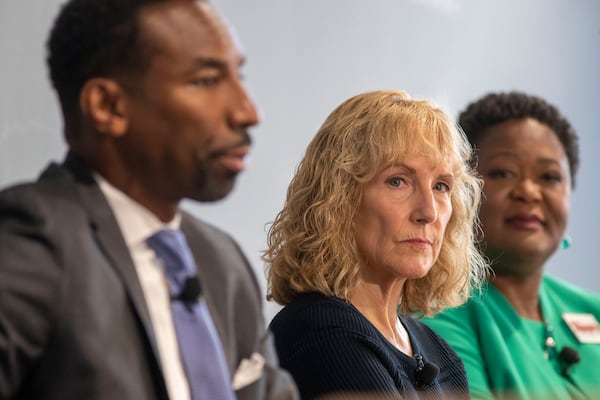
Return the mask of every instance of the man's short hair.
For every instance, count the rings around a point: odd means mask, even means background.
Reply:
[[[141,71],[150,58],[148,46],[139,38],[139,15],[141,8],[151,4],[164,2],[169,0],[68,0],[62,7],[50,32],[47,43],[47,60],[51,82],[57,93],[67,125],[75,122],[78,116],[78,104],[80,91],[87,80],[96,77]]]

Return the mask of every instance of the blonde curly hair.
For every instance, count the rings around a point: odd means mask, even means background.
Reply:
[[[308,147],[288,188],[285,204],[271,225],[268,234],[268,248],[263,253],[268,285],[267,298],[286,306],[298,293],[315,292],[346,299],[357,283],[362,261],[355,240],[354,226],[355,216],[360,205],[364,185],[384,169],[396,165],[408,155],[425,155],[434,161],[449,160],[453,170],[455,182],[451,195],[452,212],[438,259],[428,273],[422,278],[406,280],[399,305],[402,312],[429,316],[446,307],[462,304],[468,297],[472,288],[480,286],[487,272],[487,265],[474,243],[479,228],[477,214],[480,201],[481,181],[469,165],[471,147],[460,129],[439,107],[427,100],[413,99],[404,91],[374,91],[355,96],[342,103],[327,118]]]

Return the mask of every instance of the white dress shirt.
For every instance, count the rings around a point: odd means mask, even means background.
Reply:
[[[134,263],[138,277],[150,315],[156,339],[165,381],[170,398],[176,400],[190,400],[190,391],[181,358],[171,312],[168,282],[160,262],[153,251],[146,243],[146,239],[161,229],[178,229],[182,218],[179,214],[167,224],[163,223],[147,209],[116,188],[98,174],[94,175],[115,216]]]

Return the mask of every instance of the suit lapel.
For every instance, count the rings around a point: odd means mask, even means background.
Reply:
[[[119,277],[123,284],[134,309],[144,330],[153,354],[160,376],[163,376],[156,340],[150,316],[132,259],[117,222],[102,192],[88,169],[84,166],[72,155],[68,155],[64,165],[75,177],[78,192],[83,205],[89,216],[90,226],[104,255]],[[163,379],[163,384],[166,394],[166,387]]]
[[[88,192],[88,189],[81,189],[80,191],[90,215],[90,221],[98,242],[105,256],[123,283],[130,298],[134,308],[140,319],[155,352],[157,355],[155,337],[149,314],[130,253],[122,237],[121,232],[108,205],[96,202],[96,194]],[[98,193],[100,189],[96,187]]]
[[[221,288],[214,291],[214,287],[222,288],[222,285],[227,284],[223,279],[222,259],[223,255],[219,255],[213,246],[209,244],[207,236],[186,212],[182,212],[182,216],[181,229],[185,235],[195,260],[197,267],[197,271],[202,287],[202,293],[205,299],[220,337],[223,345],[226,350],[226,355],[231,368],[235,367],[235,361],[230,350],[233,350],[235,344],[232,338],[228,339],[226,323],[223,318],[227,311],[222,309],[227,307],[226,296]]]
[[[212,247],[207,245],[206,240],[194,225],[190,218],[186,213],[182,213],[181,230],[185,235],[195,260],[198,271],[198,275],[203,284],[207,281],[213,281],[214,279],[211,273],[215,270],[214,266],[219,265],[220,261],[216,255]],[[206,268],[207,265],[212,265],[214,268]]]

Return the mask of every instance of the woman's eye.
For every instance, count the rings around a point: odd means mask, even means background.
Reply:
[[[391,186],[396,187],[401,187],[404,182],[402,178],[397,177],[393,177],[388,180],[388,184]]]
[[[487,175],[491,178],[498,178],[496,179],[507,178],[513,176],[514,174],[510,171],[506,169],[494,169],[496,170],[491,170]]]
[[[451,189],[450,185],[444,182],[439,182],[434,185],[433,189],[437,191],[444,192],[449,192]]]
[[[542,180],[547,182],[554,183],[560,183],[564,180],[563,179],[562,175],[554,173],[547,173],[542,175]]]

